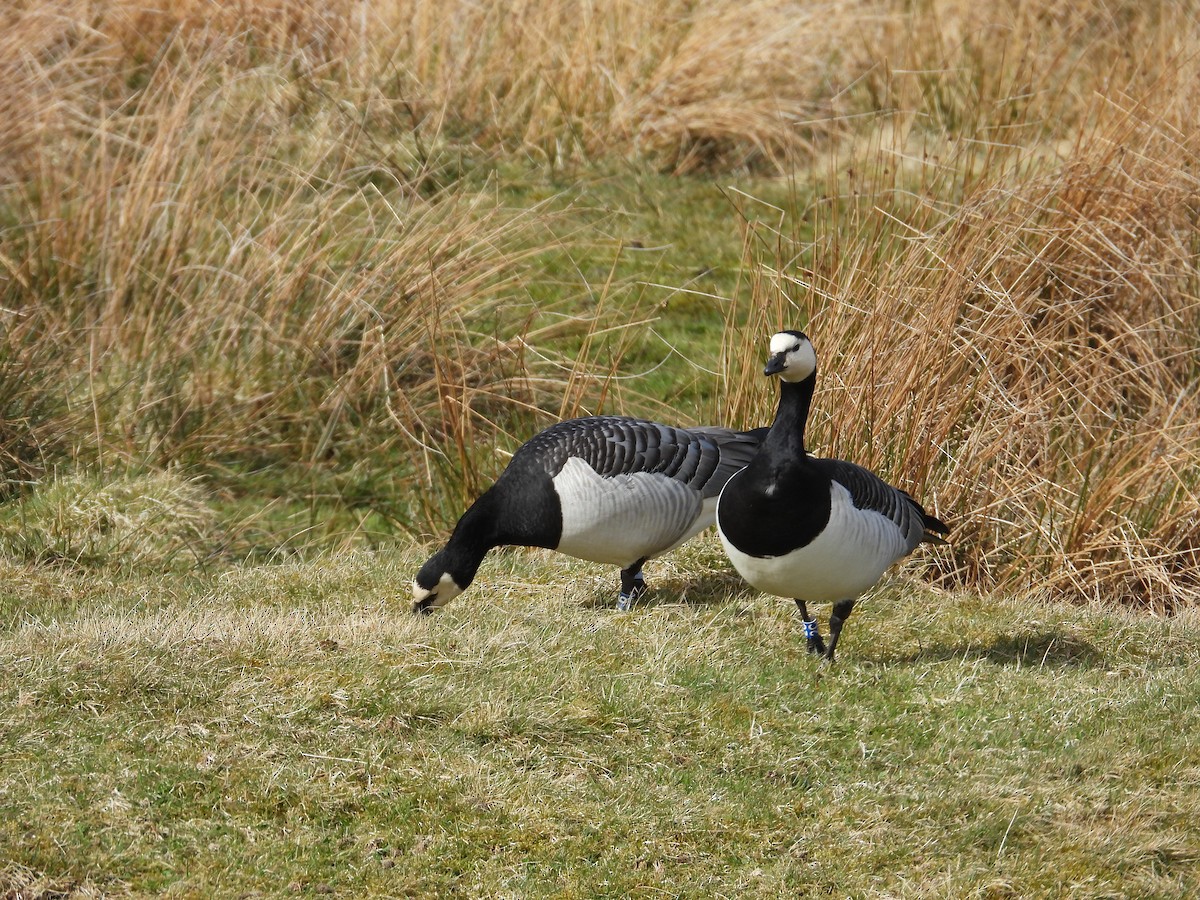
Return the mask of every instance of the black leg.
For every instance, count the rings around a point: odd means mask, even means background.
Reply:
[[[618,600],[618,610],[623,611],[628,610],[633,602],[644,594],[646,590],[645,580],[641,570],[647,558],[642,558],[621,572],[621,588]]]
[[[830,640],[826,654],[826,659],[831,663],[834,658],[834,653],[844,624],[851,614],[855,604],[855,600],[843,600],[834,604],[830,620]]]
[[[809,615],[805,601],[796,597],[795,602],[802,616],[808,652],[814,654],[824,654],[826,647],[820,634],[818,621]]]

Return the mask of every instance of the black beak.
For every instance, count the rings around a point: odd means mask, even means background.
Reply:
[[[763,372],[765,376],[777,375],[786,369],[785,354],[781,353],[770,357],[765,366]]]
[[[433,604],[436,599],[436,594],[433,594],[420,601],[413,604],[412,609],[413,613],[419,615],[431,615],[434,610]]]

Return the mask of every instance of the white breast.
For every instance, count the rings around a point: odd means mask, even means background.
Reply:
[[[878,513],[854,508],[849,491],[834,481],[831,486],[831,510],[828,524],[816,538],[808,544],[781,556],[760,558],[741,552],[721,536],[722,542],[733,565],[750,584],[763,592],[815,602],[830,602],[855,598],[876,583],[886,569],[909,552],[902,533],[891,520]]]
[[[603,477],[579,458],[571,458],[552,481],[562,505],[563,528],[558,550],[574,557],[625,567],[642,558],[656,556],[678,545],[712,523],[715,499],[703,503],[698,492],[667,476],[641,473]]]

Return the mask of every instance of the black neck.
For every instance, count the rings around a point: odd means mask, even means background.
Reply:
[[[806,456],[805,441],[805,431],[816,382],[816,371],[800,382],[781,381],[780,396],[776,417],[764,445],[773,455],[782,453],[792,457],[802,457]]]
[[[463,588],[473,578],[482,560],[490,550],[502,543],[495,534],[496,523],[491,508],[489,494],[485,492],[460,518],[442,553],[448,570]]]

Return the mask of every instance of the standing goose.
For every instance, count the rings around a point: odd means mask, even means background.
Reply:
[[[750,461],[768,429],[743,432],[717,427],[677,428],[645,420],[619,416],[600,416],[566,420],[545,429],[519,448],[493,486],[483,493],[460,518],[447,544],[425,562],[413,581],[413,611],[428,613],[467,590],[487,552],[500,545],[544,547],[581,559],[620,566],[621,583],[618,607],[624,609],[646,590],[641,568],[647,560],[675,548],[713,523],[716,498],[731,475]]]
[[[805,429],[816,381],[816,356],[809,338],[799,331],[784,331],[773,335],[764,374],[781,376],[780,398],[776,418],[754,459],[728,481],[719,498],[716,516],[721,541],[734,567],[752,586],[767,593],[794,598],[803,618],[809,652],[823,653],[831,663],[844,624],[860,595],[879,581],[885,570],[924,542],[945,543],[936,533],[947,534],[949,529],[904,491],[891,486],[865,468],[846,461],[812,457],[805,450]],[[808,615],[806,602],[833,602],[827,650],[815,619]]]

